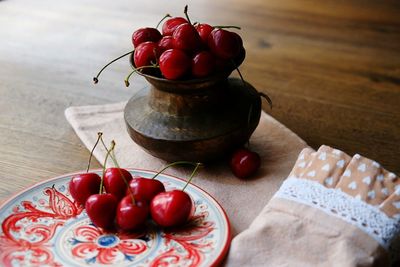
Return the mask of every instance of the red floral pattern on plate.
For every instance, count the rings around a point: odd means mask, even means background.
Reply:
[[[101,265],[124,266],[177,266],[206,266],[219,263],[227,251],[230,240],[229,223],[223,210],[213,199],[200,189],[191,185],[186,189],[193,198],[196,205],[196,213],[190,222],[185,226],[178,229],[168,229],[162,230],[149,221],[145,232],[137,233],[106,233],[92,225],[82,208],[72,201],[67,189],[71,174],[41,183],[19,194],[0,207],[1,230],[0,235],[0,266],[96,266]],[[160,179],[168,189],[181,188],[184,182],[179,179],[170,176],[162,175]],[[135,175],[151,176],[153,172],[133,170]]]

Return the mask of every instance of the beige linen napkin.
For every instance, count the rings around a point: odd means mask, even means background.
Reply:
[[[389,266],[399,254],[398,241],[400,229],[400,180],[398,176],[383,169],[380,164],[357,154],[351,157],[341,151],[323,145],[318,151],[307,148],[302,151],[288,178],[247,230],[243,231],[233,239],[226,263],[230,266]]]
[[[262,161],[261,168],[255,177],[250,180],[241,180],[233,176],[229,168],[228,162],[222,162],[218,164],[208,165],[200,171],[193,181],[193,183],[204,189],[220,203],[226,211],[231,223],[233,235],[245,230],[260,212],[288,175],[300,151],[307,146],[305,142],[292,132],[270,116],[263,112],[258,126],[250,140],[251,148],[260,154]],[[152,170],[158,170],[167,163],[148,154],[132,141],[127,133],[123,119],[123,110],[126,102],[114,104],[94,106],[71,107],[66,110],[65,116],[87,148],[91,149],[95,142],[99,131],[103,132],[105,140],[108,144],[113,138],[116,142],[116,156],[121,166]],[[190,170],[181,168],[173,168],[165,172],[185,179],[190,174]],[[105,152],[100,145],[93,154],[100,162],[104,162]]]

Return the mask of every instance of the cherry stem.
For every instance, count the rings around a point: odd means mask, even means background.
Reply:
[[[114,59],[108,63],[98,72],[97,76],[93,78],[94,84],[97,84],[98,83],[98,79],[100,75],[103,71],[105,69],[110,65],[116,61],[124,57],[133,53],[135,51],[133,50],[120,56]]]
[[[222,29],[229,29],[231,28],[241,30],[241,27],[237,26],[229,25],[230,26],[226,26],[216,25],[218,26],[213,26],[211,27]]]
[[[90,168],[92,156],[93,156],[93,153],[95,149],[98,144],[101,137],[103,133],[102,132],[98,132],[98,136],[97,140],[94,145],[90,153],[90,155],[88,163],[87,170],[86,172],[88,173]]]
[[[248,122],[247,122],[249,126],[250,124],[250,122],[253,109],[253,104],[251,104],[249,108],[248,118]]]
[[[107,161],[110,154],[110,151],[114,149],[115,143],[111,142],[111,146],[110,150],[106,149],[107,151],[107,153],[104,161],[103,168],[102,176],[101,181],[99,192],[99,194],[102,194],[103,186],[104,182],[104,178],[106,169]]]
[[[197,163],[192,173],[191,172],[191,177],[190,175],[189,179],[186,184],[183,188],[182,191],[184,191],[188,185],[188,183],[189,185],[191,181],[198,169],[200,165],[202,165],[201,163]]]
[[[122,172],[120,167],[116,159],[115,152],[114,152],[115,150],[113,149],[109,151],[107,147],[104,142],[103,138],[100,138],[101,142],[112,160],[114,164],[117,168],[119,172],[119,173],[128,189],[132,202],[132,203],[134,206],[136,202],[134,198],[133,193],[131,190],[130,186]],[[115,148],[115,142],[113,139],[112,143]]]
[[[190,25],[191,24],[192,24],[188,15],[188,5],[186,5],[184,9],[184,13]]]
[[[167,169],[174,166],[179,165],[187,165],[196,166],[196,164],[197,163],[187,161],[176,161],[178,162],[174,162],[167,165],[154,175],[151,179],[154,179],[160,174]],[[202,163],[198,163],[197,164],[201,164]]]
[[[270,107],[271,110],[273,106],[272,101],[268,95],[262,92],[258,92],[259,95],[265,99],[268,103]]]
[[[124,83],[125,81],[125,86],[128,87],[129,87],[130,83],[129,82],[130,77],[135,73],[141,74],[140,70],[148,68],[159,68],[158,65],[151,65],[147,66],[144,66],[136,68],[134,68],[132,72],[130,72],[128,76],[125,78]]]
[[[171,15],[170,14],[166,14],[158,23],[156,27],[156,30],[162,22],[167,18],[171,17]]]

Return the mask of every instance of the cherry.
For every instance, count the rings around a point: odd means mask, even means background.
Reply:
[[[165,21],[162,28],[162,34],[165,36],[172,35],[176,28],[180,25],[188,22],[185,18],[181,17],[173,17],[175,18],[171,18]]]
[[[167,192],[162,192],[156,195],[152,200],[150,204],[150,212],[153,219],[158,225],[165,227],[172,227],[181,225],[187,222],[190,217],[194,212],[193,202],[190,196],[184,191],[194,176],[201,163],[197,163],[189,179],[185,185],[182,190],[174,190]],[[169,167],[180,164],[189,164],[194,165],[194,163],[183,161],[170,164],[162,170],[156,174],[153,178],[155,177],[164,170]]]
[[[133,194],[134,199],[140,199],[148,202],[149,204],[151,200],[152,200],[154,196],[158,194],[158,193],[165,192],[165,188],[162,182],[159,181],[159,180],[140,177],[134,177],[130,182],[129,186],[130,188],[131,189],[126,191],[126,194]]]
[[[230,162],[230,166],[233,173],[236,177],[241,178],[247,178],[255,174],[258,169],[259,169],[261,161],[260,157],[257,153],[245,148],[241,148],[236,151],[233,155]]]
[[[191,213],[192,207],[192,201],[190,197],[186,192],[179,190],[172,190],[172,191],[160,193],[153,198],[150,205],[150,210],[151,216],[155,222],[159,225],[163,227],[169,227],[178,226],[183,224],[187,222]]]
[[[208,37],[213,30],[215,28],[213,27],[208,24],[197,24],[195,27],[204,44],[208,45],[207,44],[208,40]]]
[[[232,59],[236,57],[240,52],[241,45],[240,41],[234,33],[221,29],[214,29],[210,34],[208,38],[208,46],[213,54],[223,59]]]
[[[194,56],[192,59],[191,71],[193,76],[196,77],[204,77],[209,75],[214,71],[215,65],[215,59],[213,55],[210,52],[206,51],[202,51]]]
[[[173,47],[173,40],[172,36],[165,36],[161,39],[159,40],[158,45],[158,49],[159,53],[161,53],[169,49],[172,49]]]
[[[69,184],[69,191],[74,200],[79,204],[84,205],[87,199],[92,195],[98,193],[101,181],[101,177],[98,175],[94,173],[85,173],[81,174],[75,175],[71,178],[71,180]]]
[[[190,59],[183,51],[176,49],[170,49],[163,52],[160,57],[159,62],[161,72],[165,78],[173,80],[178,79],[184,76],[189,70],[191,63]]]
[[[194,26],[188,23],[183,23],[177,27],[173,33],[172,38],[173,36],[173,47],[176,49],[185,50],[183,51],[191,52],[198,51],[201,46],[201,39],[197,31],[194,27]]]
[[[132,176],[129,171],[126,170],[121,168],[109,168],[105,170],[104,177],[104,185],[107,192],[115,196],[118,200],[124,197],[127,189],[127,183],[132,180]]]
[[[102,133],[100,131],[98,134],[98,138],[93,147],[90,153],[86,173],[73,175],[69,184],[69,191],[71,195],[78,204],[84,205],[88,197],[98,192],[100,187],[101,181],[101,177],[94,173],[89,173],[90,166],[93,153],[97,145],[102,137]]]
[[[158,53],[158,47],[157,43],[153,42],[145,42],[141,44],[135,49],[134,54],[134,63],[136,68],[146,67],[147,66],[151,66],[157,63]]]
[[[239,34],[238,34],[235,32],[230,32],[232,36],[233,35],[234,36],[239,46],[239,47],[243,47],[243,41]]]
[[[156,29],[154,28],[141,28],[137,30],[132,34],[132,42],[134,46],[135,47],[139,46],[142,43],[150,41],[153,42],[158,42],[162,37],[161,33]]]
[[[105,194],[95,194],[90,196],[87,200],[85,206],[88,216],[95,225],[99,227],[107,229],[112,227],[114,222],[117,207],[118,203],[117,198],[111,194],[107,193]]]
[[[141,200],[136,197],[134,203],[131,196],[125,196],[119,203],[117,209],[116,218],[118,227],[125,231],[138,230],[144,225],[147,218],[149,214],[149,206],[146,201]]]

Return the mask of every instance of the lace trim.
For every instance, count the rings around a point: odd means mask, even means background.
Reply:
[[[392,247],[392,243],[400,232],[400,220],[389,217],[383,212],[377,208],[344,193],[338,189],[331,188],[327,188],[317,182],[293,177],[288,177],[274,196],[275,197],[287,199],[317,208],[332,216],[338,217],[347,222],[358,227],[373,238],[388,251],[398,250]]]

